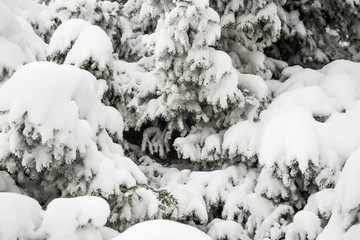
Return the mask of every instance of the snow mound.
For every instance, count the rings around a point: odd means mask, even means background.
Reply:
[[[18,122],[25,113],[32,124],[40,126],[40,133],[43,143],[49,140],[55,130],[60,130],[64,134],[74,134],[79,146],[86,144],[83,140],[88,135],[97,134],[88,127],[93,129],[106,128],[115,134],[122,135],[123,123],[121,115],[114,109],[103,105],[100,100],[105,89],[104,83],[96,81],[96,78],[86,71],[81,70],[75,67],[66,65],[59,65],[48,62],[34,62],[26,65],[17,71],[9,81],[4,84],[0,91],[0,111],[4,112],[8,112],[8,122]]]
[[[54,33],[49,43],[47,55],[53,58],[60,57],[56,55],[63,55],[64,59],[55,59],[55,60],[80,67],[83,65],[86,60],[91,59],[99,64],[101,70],[107,66],[113,67],[113,60],[112,56],[113,48],[111,41],[107,35],[100,27],[92,25],[87,21],[80,19],[70,19],[61,24]]]
[[[42,211],[41,207],[37,201],[29,197],[21,195],[14,193],[10,193],[0,192],[0,239],[39,239],[37,231],[41,225]]]
[[[83,197],[69,198],[58,198],[49,203],[45,213],[43,222],[42,229],[47,235],[52,240],[74,239],[83,240],[102,240],[102,236],[99,230],[102,226],[104,226],[110,213],[110,209],[108,203],[102,198],[91,196],[81,196]]]
[[[316,182],[322,188],[336,181],[336,176],[344,162],[360,145],[360,139],[358,134],[360,127],[358,123],[360,115],[360,77],[359,64],[348,61],[335,61],[318,71],[309,69],[297,70],[289,74],[290,78],[278,87],[276,94],[277,96],[267,109],[260,116],[260,135],[258,151],[260,164],[280,175],[286,187],[292,184],[288,182],[291,178],[290,173],[294,175],[300,173],[303,177],[305,187],[312,183],[308,181],[317,177]]]
[[[112,240],[159,240],[170,240],[168,239],[177,240],[191,239],[202,240],[212,240],[208,235],[194,227],[176,222],[168,220],[152,220],[150,221],[146,221],[135,225],[131,227],[122,233],[117,237],[113,238]]]
[[[99,68],[102,69],[106,68],[107,65],[113,67],[113,60],[112,56],[113,48],[112,44],[109,38],[105,32],[101,28],[97,26],[89,26],[82,31],[69,52],[64,62],[68,64],[73,64],[76,66],[81,67],[87,59],[91,59],[99,64]]]
[[[78,37],[83,30],[91,25],[90,23],[84,20],[80,19],[71,19],[64,22],[57,28],[56,29],[50,41],[47,51],[47,55],[51,55],[55,54],[59,52],[64,52],[71,47],[71,46]]]

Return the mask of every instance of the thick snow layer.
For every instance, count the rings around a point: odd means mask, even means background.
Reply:
[[[0,69],[5,66],[9,70],[16,70],[23,64],[26,62],[31,62],[40,59],[40,60],[45,59],[46,44],[37,36],[30,25],[22,15],[22,12],[16,11],[17,7],[25,5],[23,0],[21,4],[16,1],[10,1],[0,1],[0,6]]]
[[[90,23],[84,20],[80,19],[71,19],[64,22],[58,27],[56,29],[50,40],[50,42],[47,50],[47,54],[50,55],[55,54],[59,52],[63,52],[67,51],[76,40],[79,36],[82,31],[91,25]]]
[[[0,60],[0,64],[11,68],[16,69],[23,65],[26,61],[26,58],[24,53],[22,49],[16,44],[1,36],[0,37],[0,53],[1,51]]]
[[[0,192],[0,239],[39,239],[38,230],[41,224],[42,214],[42,209],[38,202],[32,198],[14,193]]]
[[[212,238],[213,239],[218,239],[237,240],[239,239],[244,240],[250,240],[246,232],[243,228],[239,223],[233,221],[229,221],[218,219],[214,219],[208,226],[209,228],[208,233]]]
[[[5,143],[0,150],[0,156],[5,157],[12,153],[23,159],[21,165],[35,167],[37,172],[51,167],[60,161],[65,164],[73,164],[79,153],[84,161],[77,165],[76,174],[77,181],[67,182],[67,193],[72,194],[80,190],[84,193],[101,191],[104,197],[114,193],[120,193],[120,186],[133,187],[137,182],[146,184],[146,179],[133,161],[124,156],[122,146],[114,144],[109,134],[114,134],[120,139],[122,135],[123,121],[120,113],[113,108],[103,105],[101,100],[105,87],[104,81],[97,81],[95,77],[86,71],[70,65],[59,65],[49,62],[37,62],[25,65],[20,69],[4,84],[0,90],[0,128],[4,130],[0,134],[0,142]],[[23,149],[20,143],[22,136],[30,140],[40,137],[41,142],[35,149]],[[21,137],[14,128],[14,123],[19,124],[24,122],[25,128]],[[14,171],[11,164],[7,164],[8,171]],[[92,181],[89,186],[89,177]]]
[[[253,219],[257,226],[260,226],[266,217],[270,215],[273,210],[275,209],[275,204],[274,206],[273,202],[254,193],[252,193],[247,195],[247,199],[249,207],[250,212],[252,213]]]
[[[321,218],[329,219],[331,215],[331,212],[334,206],[335,206],[334,189],[324,189],[320,191],[313,194],[309,197],[306,205],[303,210],[308,210],[313,212],[319,216],[323,217]]]
[[[260,128],[262,132],[258,149],[260,163],[268,167],[276,165],[284,172],[284,166],[291,167],[296,160],[300,171],[306,175],[310,163],[317,168],[329,167],[338,171],[346,158],[360,146],[360,139],[358,133],[360,129],[359,121],[360,113],[360,79],[359,64],[346,61],[336,61],[318,71],[306,69],[302,70],[296,69],[289,79],[280,85],[276,93],[277,96],[267,110],[261,114]]]
[[[222,145],[223,149],[227,150],[230,157],[234,157],[240,154],[248,158],[250,158],[256,155],[257,146],[258,130],[257,124],[252,121],[248,120],[246,121],[242,121],[234,125],[227,130],[224,135],[224,139]]]
[[[103,226],[105,227],[101,227],[99,230],[102,236],[103,240],[110,240],[114,238],[120,234],[119,232],[111,228],[107,227]]]
[[[94,17],[94,12],[96,4],[96,0],[79,0],[73,1],[61,0],[59,1],[55,1],[51,6],[54,10],[58,12],[57,16],[59,17],[61,21],[65,21],[72,17],[71,15],[75,13],[77,17],[83,19],[92,20]]]
[[[320,218],[314,213],[310,211],[305,210],[301,210],[295,214],[293,221],[294,222],[290,225],[286,235],[286,240],[293,240],[297,239],[302,240],[315,240],[316,238],[322,230]]]
[[[223,73],[227,74],[217,83],[211,83],[203,87],[200,91],[199,96],[201,100],[206,100],[210,104],[214,106],[218,106],[223,109],[227,109],[229,106],[228,102],[235,102],[242,101],[244,97],[241,91],[237,88],[238,82],[236,71],[235,69],[229,73],[225,72]]]
[[[359,207],[360,201],[360,190],[357,183],[359,182],[360,178],[360,163],[359,159],[360,155],[360,149],[356,150],[346,162],[341,175],[335,189],[335,196],[337,197],[336,201],[342,212],[350,212]]]
[[[110,213],[110,209],[108,203],[102,198],[91,196],[81,196],[83,197],[69,198],[58,198],[49,203],[45,212],[42,227],[42,231],[45,232],[49,240],[77,239],[80,240],[102,240],[102,237],[99,228],[104,226]]]
[[[360,192],[358,187],[359,177],[359,167],[360,147],[352,154],[348,160],[347,160],[339,179],[335,187],[335,191],[332,195],[334,202],[331,215],[329,222],[317,239],[320,240],[335,240],[339,239],[344,240],[357,239],[360,233],[359,224],[354,224],[357,220],[359,211],[360,197]]]
[[[225,203],[222,215],[225,219],[234,220],[234,218],[243,216],[242,212],[239,208],[249,210],[249,203],[246,197],[253,189],[256,175],[255,172],[247,172],[246,167],[242,165],[238,166],[232,166],[219,170],[206,172],[202,171],[179,170],[175,168],[166,168],[148,158],[143,158],[143,165],[139,167],[147,175],[152,176],[150,180],[152,185],[165,189],[171,193],[177,201],[177,207],[170,212],[172,218],[177,219],[185,219],[188,217],[197,219],[204,224],[208,221],[208,209],[212,206],[216,206],[221,202]],[[155,172],[157,176],[154,178]]]
[[[121,116],[115,109],[104,106],[100,100],[105,87],[99,82],[88,72],[72,66],[64,65],[59,65],[48,62],[37,62],[26,65],[16,72],[10,80],[6,82],[0,90],[0,111],[4,112],[8,111],[8,122],[18,122],[26,112],[30,123],[40,126],[40,133],[44,143],[49,140],[52,135],[54,130],[60,130],[78,135],[74,138],[79,140],[78,144],[84,144],[83,140],[85,136],[97,134],[88,128],[97,129],[101,127],[109,129],[112,133],[116,133],[122,135],[123,124]]]
[[[242,89],[246,89],[254,93],[259,99],[263,99],[267,98],[269,94],[269,90],[264,80],[260,77],[256,75],[248,74],[243,74],[238,71],[237,70],[239,82],[239,87]]]
[[[212,240],[209,236],[203,232],[191,226],[167,220],[153,220],[147,221],[134,225],[116,237],[111,240],[170,240],[168,239],[175,240],[193,239],[200,240]]]
[[[100,27],[92,25],[87,21],[80,19],[71,19],[66,21],[57,28],[50,41],[47,54],[56,60],[56,54],[66,54],[65,63],[74,65],[80,67],[88,60],[90,59],[98,64],[98,68],[103,69],[107,67],[113,67],[113,55],[112,57],[113,47],[111,41],[107,35]]]
[[[113,60],[112,56],[113,48],[112,44],[109,38],[105,32],[101,28],[97,26],[90,26],[82,31],[72,47],[69,52],[65,60],[65,63],[72,64],[79,67],[83,65],[85,60],[91,59],[95,62],[99,64],[99,68],[102,69],[106,68],[108,66],[113,68]]]

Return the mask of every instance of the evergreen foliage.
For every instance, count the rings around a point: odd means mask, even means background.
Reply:
[[[169,219],[193,225],[208,233],[213,239],[276,240],[350,239],[358,233],[359,194],[356,187],[360,141],[360,90],[359,53],[360,25],[358,0],[318,0],[314,1],[266,0],[249,1],[245,0],[130,0],[126,1],[90,0],[57,0],[15,1],[6,0],[0,3],[0,61],[0,191],[22,193],[34,198],[45,207],[53,198],[92,195],[103,197],[111,206],[101,221],[109,215],[107,225],[122,231],[137,223],[152,219]],[[89,226],[101,240],[97,227],[104,225],[89,222],[73,231],[74,236]]]

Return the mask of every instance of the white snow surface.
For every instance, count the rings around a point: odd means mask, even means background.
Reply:
[[[257,150],[259,154],[259,162],[269,168],[276,163],[280,168],[291,165],[295,159],[298,163],[300,171],[304,173],[309,166],[309,162],[320,168],[327,166],[332,168],[339,169],[344,160],[352,154],[360,145],[360,139],[358,134],[360,127],[358,123],[360,115],[360,77],[359,64],[343,60],[332,62],[319,71],[305,69],[301,71],[296,70],[294,74],[278,88],[276,97],[267,110],[261,114],[260,128],[262,132]],[[323,117],[328,120],[322,122],[316,121],[314,117]]]
[[[9,239],[23,239],[34,240],[38,239],[61,240],[67,239],[72,240],[109,240],[120,234],[118,232],[104,226],[110,213],[110,209],[108,204],[103,198],[91,196],[86,196],[71,198],[59,198],[55,199],[49,203],[45,211],[43,211],[40,205],[35,199],[15,193],[5,192],[0,192],[0,238],[5,240]]]
[[[194,227],[176,222],[168,220],[152,220],[139,223],[131,227],[116,237],[111,240],[170,240],[182,240],[186,239],[201,240],[212,240],[208,235]]]
[[[18,6],[24,6],[25,0],[21,4],[17,1],[13,1],[5,0],[7,1],[0,1],[0,68],[4,66],[8,69],[13,70],[17,70],[23,63],[30,62],[37,60],[41,60],[45,59],[46,53],[46,44],[35,33],[32,28],[23,15],[24,11],[19,11]],[[33,8],[39,8],[39,6],[35,6],[35,2]],[[32,5],[29,0],[28,6]]]
[[[314,213],[310,211],[305,210],[301,210],[296,213],[293,220],[293,223],[289,225],[289,228],[286,235],[286,240],[293,240],[297,239],[302,240],[315,240],[316,238],[322,230],[320,218]]]
[[[64,22],[58,27],[57,27],[50,40],[49,45],[47,50],[47,54],[50,55],[54,54],[58,52],[64,52],[66,49],[71,47],[71,43],[76,41],[76,40],[84,29],[91,26],[92,25],[88,22],[84,20],[80,19],[71,19]]]
[[[54,33],[51,39],[46,53],[50,56],[55,55],[59,53],[66,54],[65,63],[68,64],[72,64],[79,67],[87,60],[91,59],[99,64],[99,68],[103,70],[106,66],[113,67],[114,64],[112,55],[113,49],[111,41],[105,32],[100,27],[93,25],[86,21],[81,19],[70,19],[61,24]]]
[[[42,218],[42,209],[37,201],[29,197],[22,195],[14,193],[4,192],[0,192],[0,239],[39,239],[38,230],[41,224]]]
[[[246,232],[240,224],[234,221],[230,221],[219,219],[214,219],[208,226],[209,228],[208,233],[212,238],[213,239],[219,239],[238,240],[238,239],[245,240],[250,240]]]
[[[89,135],[97,134],[88,128],[95,129],[102,127],[107,129],[122,136],[123,123],[121,115],[114,109],[103,105],[100,100],[105,89],[104,83],[98,80],[88,72],[72,66],[66,65],[59,65],[48,62],[34,62],[26,65],[16,72],[11,79],[4,84],[0,90],[0,111],[9,111],[7,121],[12,122],[18,122],[26,112],[29,121],[35,125],[39,125],[43,143],[49,140],[55,130],[72,133],[75,135],[79,145],[84,143],[84,139]]]
[[[70,198],[59,198],[55,199],[48,204],[43,220],[42,229],[50,240],[57,240],[70,239],[85,240],[89,239],[94,240],[102,240],[102,236],[99,229],[104,226],[110,213],[110,209],[108,203],[102,198],[91,196],[80,196],[82,197]]]
[[[89,26],[82,31],[72,47],[69,52],[64,62],[68,64],[73,64],[80,67],[86,59],[91,59],[99,64],[99,68],[102,69],[106,68],[106,66],[113,67],[113,60],[112,56],[113,48],[112,44],[109,38],[105,32],[101,28],[97,26]]]
[[[347,160],[339,179],[335,187],[335,191],[332,195],[334,202],[330,219],[328,223],[317,239],[320,240],[344,240],[357,239],[360,233],[359,224],[354,224],[354,221],[356,221],[359,210],[360,197],[358,188],[359,176],[359,165],[360,147],[352,154],[348,160]]]
[[[120,185],[131,187],[138,183],[146,183],[146,178],[140,171],[133,161],[124,156],[122,147],[112,142],[109,133],[116,134],[121,139],[123,126],[123,121],[120,113],[113,108],[103,105],[100,100],[105,89],[105,82],[98,80],[92,75],[86,71],[70,65],[59,65],[49,62],[36,62],[25,65],[14,74],[0,89],[0,116],[0,128],[5,130],[0,133],[0,142],[5,143],[0,150],[0,156],[6,157],[9,153],[19,154],[21,146],[18,142],[19,136],[13,131],[5,131],[11,124],[24,122],[26,126],[24,132],[25,136],[32,137],[41,136],[41,146],[33,150],[24,152],[22,164],[26,166],[27,162],[35,161],[37,171],[48,168],[54,160],[61,160],[67,163],[72,163],[76,157],[77,149],[84,158],[83,164],[76,174],[87,179],[93,174],[95,175],[88,190],[92,192],[102,191],[103,196],[120,192]],[[70,194],[79,190],[79,185],[75,183],[69,183],[67,190]],[[47,152],[48,142],[53,142],[54,154],[55,159]],[[70,151],[64,151],[64,146],[68,147]],[[97,145],[101,146],[102,150],[100,152]]]

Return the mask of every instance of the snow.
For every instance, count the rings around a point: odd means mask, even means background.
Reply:
[[[211,240],[211,238],[203,232],[191,226],[167,220],[152,220],[139,223],[131,227],[116,237],[111,240],[131,240],[135,239],[140,240],[166,240],[170,239],[175,240],[191,239],[204,240]]]
[[[156,197],[152,191],[144,188],[139,188],[134,191],[134,192],[131,203],[131,207],[129,204],[124,207],[129,209],[129,211],[128,216],[122,216],[122,218],[128,219],[132,218],[137,220],[138,221],[142,221],[146,219],[149,219],[156,218],[159,210],[159,206],[158,201]]]
[[[114,193],[120,194],[120,186],[132,187],[138,183],[146,183],[146,179],[133,161],[125,157],[121,146],[114,143],[109,134],[114,134],[121,140],[124,125],[120,113],[113,108],[104,105],[100,100],[105,89],[103,81],[99,81],[92,75],[86,71],[70,65],[59,65],[49,62],[38,62],[25,65],[14,74],[0,89],[0,112],[3,112],[0,119],[1,129],[5,129],[0,134],[0,142],[8,142],[0,152],[6,160],[8,155],[12,153],[21,158],[23,166],[34,166],[37,172],[50,169],[61,161],[64,164],[72,164],[76,165],[76,177],[79,181],[69,182],[64,190],[67,194],[73,194],[81,189],[82,193],[101,192],[106,197]],[[41,143],[32,150],[22,151],[21,137],[27,137],[27,139],[37,139],[40,135]],[[17,133],[13,126],[23,122],[25,127],[22,136]],[[79,165],[74,164],[78,154],[84,160]],[[15,170],[10,162],[5,164],[10,172]],[[54,152],[53,156],[48,152]]]
[[[311,161],[316,167],[319,163],[319,144],[314,134],[313,119],[311,114],[306,114],[302,108],[292,108],[283,113],[279,113],[271,119],[268,123],[261,140],[259,154],[259,162],[269,167],[275,164],[281,167],[283,163],[287,166],[292,166],[294,158],[299,164],[299,168],[304,174],[308,166],[308,161]]]
[[[269,90],[264,80],[260,77],[256,75],[246,74],[241,74],[239,71],[238,73],[239,81],[239,85],[240,89],[246,89],[252,92],[260,99],[264,99],[268,97],[269,91]]]
[[[296,213],[293,220],[293,224],[291,227],[295,228],[292,231],[297,234],[299,240],[304,240],[308,239],[311,240],[315,240],[316,238],[322,230],[320,218],[314,213],[309,211],[303,210],[301,210]],[[293,236],[287,235],[285,239],[294,240]],[[289,238],[287,237],[290,236]]]
[[[255,193],[265,196],[270,199],[275,198],[276,200],[279,199],[285,199],[289,198],[289,190],[285,188],[285,187],[279,179],[273,176],[272,172],[269,169],[263,168],[259,176],[258,177],[258,181],[255,189]]]
[[[231,127],[225,132],[223,141],[222,146],[228,152],[230,157],[234,157],[240,154],[246,157],[250,158],[256,155],[257,145],[257,136],[258,132],[257,124],[252,121],[249,120],[245,121],[241,121]]]
[[[40,205],[35,199],[15,193],[4,192],[0,192],[0,233],[1,239],[44,239],[57,240],[69,239],[80,240],[109,240],[120,234],[118,232],[104,226],[110,213],[110,209],[108,203],[102,198],[91,196],[85,196],[73,198],[56,198],[47,205],[46,211],[43,211]]]
[[[288,205],[284,204],[281,204],[270,213],[272,214],[267,215],[263,222],[259,225],[257,226],[256,233],[254,239],[256,240],[260,240],[268,238],[269,239],[278,239],[282,236],[281,235],[284,230],[284,224],[286,227],[286,216],[288,215],[292,215],[294,212],[292,207]]]
[[[44,231],[50,240],[75,239],[83,240],[87,239],[96,240],[102,240],[102,236],[98,229],[103,226],[104,226],[110,213],[110,209],[108,203],[101,198],[92,196],[81,196],[83,197],[69,198],[59,198],[52,201],[48,204],[43,220],[42,231]]]
[[[254,193],[251,193],[247,195],[247,200],[249,209],[252,214],[253,218],[253,220],[256,224],[259,227],[266,217],[270,215],[273,210],[275,209],[275,205],[269,200],[258,195]]]
[[[111,41],[108,36],[100,27],[92,25],[87,21],[80,19],[71,19],[62,23],[55,31],[50,41],[47,52],[51,59],[60,63],[71,64],[80,67],[82,67],[90,60],[94,61],[98,66],[91,66],[92,69],[96,67],[103,71],[106,67],[111,69],[114,67],[113,54],[113,47]],[[65,59],[58,59],[61,55],[65,55]]]
[[[133,36],[133,32],[129,22],[127,19],[121,16],[119,18],[120,24],[121,22],[120,27],[122,31],[121,42],[122,43],[124,44],[125,43],[127,39],[131,38]]]
[[[82,31],[72,47],[66,56],[65,63],[70,64],[81,67],[87,59],[91,59],[99,64],[99,68],[102,69],[106,68],[106,66],[113,67],[113,62],[112,55],[113,49],[112,44],[109,38],[105,32],[101,28],[97,26],[90,26]]]
[[[80,139],[89,134],[93,134],[89,127],[96,129],[100,126],[104,127],[121,136],[123,126],[120,114],[108,107],[103,106],[96,92],[101,84],[96,81],[95,77],[86,71],[67,65],[59,65],[48,62],[37,62],[26,65],[16,72],[10,80],[4,84],[0,91],[0,111],[9,111],[9,121],[18,121],[26,111],[29,121],[36,125],[40,125],[41,129],[42,141],[45,143],[52,134],[53,130],[59,130],[80,134],[76,138]],[[88,121],[80,120],[83,118],[89,119]],[[65,118],[60,116],[68,116]]]
[[[45,58],[46,45],[35,33],[30,25],[25,19],[22,11],[16,11],[17,6],[24,6],[23,3],[18,3],[18,1],[2,1],[0,4],[0,50],[1,54],[0,59],[0,71],[4,67],[10,71],[10,72],[18,69],[22,64]]]
[[[360,200],[360,191],[357,184],[359,176],[360,165],[358,160],[360,156],[360,148],[353,152],[353,153],[347,161],[342,171],[340,178],[337,183],[335,190],[335,194],[337,198],[336,200],[337,204],[342,212],[347,213],[352,211],[359,206]]]
[[[5,38],[0,36],[0,52],[2,53],[0,56],[0,64],[6,66],[16,69],[23,65],[26,61],[26,58],[24,53],[20,47],[12,42],[11,42]]]
[[[101,227],[99,230],[103,239],[104,240],[110,240],[114,238],[120,234],[119,232],[111,228],[107,227],[103,226],[105,227]]]
[[[243,228],[239,223],[232,221],[228,221],[219,219],[215,219],[207,226],[209,227],[208,234],[213,239],[219,239],[238,240],[238,239],[245,240],[250,240],[250,239]]]
[[[70,48],[73,43],[72,42],[76,41],[76,40],[84,29],[90,27],[91,25],[90,23],[84,20],[80,19],[71,19],[64,22],[57,28],[56,29],[52,37],[51,37],[49,45],[47,51],[47,55],[51,55],[55,54],[59,52],[64,52],[68,49]]]
[[[225,13],[220,17],[210,6],[208,0],[174,1],[177,7],[165,6],[167,1],[128,1],[124,14],[117,2],[88,0],[67,1],[59,0],[51,2],[49,7],[29,0],[2,0],[0,4],[0,173],[0,239],[115,239],[254,239],[319,240],[356,239],[359,235],[360,191],[358,187],[360,163],[360,63],[343,60],[335,61],[318,70],[295,66],[287,67],[286,63],[266,57],[263,49],[284,33],[291,40],[315,34],[306,29],[297,9],[288,13],[278,4],[265,0],[248,4],[241,0],[218,2],[217,11]],[[26,187],[38,180],[39,188],[49,188],[59,196],[100,195],[112,201],[113,209],[101,198],[91,196],[53,200],[43,211],[37,201],[17,193],[36,194]],[[148,43],[135,58],[145,56],[140,62],[114,61],[112,42],[119,31],[120,51],[128,50],[126,45],[136,42]],[[193,163],[189,166],[183,162],[164,167],[156,161],[145,157],[136,163],[124,155],[147,154],[165,156],[171,142],[181,159],[188,159]],[[207,230],[210,237],[193,227],[166,220],[156,220],[139,223],[120,234],[104,226],[111,211],[111,220],[120,221],[119,228],[141,221],[164,216],[194,225],[200,223],[202,230]],[[127,130],[135,128],[143,133],[142,146],[134,150],[128,141],[121,142],[125,124],[119,111],[126,115]],[[81,69],[90,59],[95,62],[91,67],[115,72],[105,80],[114,80],[112,85]],[[115,88],[117,109],[105,105],[104,93]],[[48,46],[36,34],[50,36],[57,21],[56,16],[63,22],[55,31]],[[329,59],[321,49],[313,49],[315,60],[326,63]],[[64,66],[48,62],[32,62],[45,59],[46,51],[49,58],[63,57]],[[159,196],[165,192],[175,199],[177,204],[160,202]],[[176,125],[180,137],[174,139],[165,131]],[[334,29],[326,28],[327,34],[334,39],[340,36]],[[258,117],[257,109],[260,104],[268,104]],[[176,112],[186,109],[190,116],[178,116]],[[359,5],[359,0],[346,0],[352,7]],[[284,68],[279,81],[272,79]],[[68,170],[58,175],[59,166]],[[109,24],[101,28],[90,23]],[[67,20],[74,17],[84,18],[92,23],[78,19]],[[119,9],[121,16],[110,15]],[[261,25],[264,31],[253,31]],[[170,164],[180,160],[166,159]],[[159,19],[154,35],[155,19]],[[213,45],[228,52],[213,49]],[[151,120],[162,126],[152,126]],[[316,0],[313,7],[321,7]],[[139,49],[140,43],[130,50]],[[271,40],[266,34],[270,30]]]
[[[2,239],[39,239],[38,230],[41,224],[42,215],[42,211],[41,207],[37,201],[29,197],[14,193],[0,192],[0,235]]]
[[[357,148],[347,160],[335,188],[335,190],[331,196],[333,203],[330,203],[328,208],[332,206],[332,213],[329,222],[317,239],[319,240],[352,239],[356,239],[360,231],[358,224],[354,224],[354,221],[356,221],[359,208],[360,196],[360,192],[357,185],[359,176],[359,164],[360,148]],[[329,201],[325,199],[326,195],[322,198],[325,203]]]
[[[236,20],[237,23],[239,27],[245,29],[253,24],[255,24],[260,19],[264,21],[269,21],[271,25],[271,31],[278,35],[280,33],[281,29],[281,22],[277,14],[277,8],[276,4],[271,2],[267,4],[262,8],[255,14],[250,13],[239,16]]]
[[[156,43],[154,51],[155,55],[160,57],[164,55],[166,52],[170,53],[174,53],[175,51],[175,47],[174,43],[171,39],[169,35],[166,31],[167,30],[163,29],[158,32],[157,31],[156,37],[150,37],[149,42],[149,44],[157,42]]]
[[[201,89],[200,94],[200,100],[204,99],[210,104],[214,106],[218,106],[223,109],[227,109],[229,106],[228,102],[237,102],[243,98],[241,91],[237,87],[237,78],[235,70],[230,73],[224,76],[219,83],[211,83]]]
[[[339,170],[342,163],[359,145],[360,141],[355,133],[360,131],[358,121],[360,92],[358,72],[351,62],[338,61],[331,64],[318,71],[307,69],[302,70],[297,68],[288,71],[290,78],[277,88],[276,97],[265,112],[261,114],[259,126],[261,130],[259,146],[259,162],[268,168],[277,165],[284,174],[285,170],[282,166],[292,166],[295,159],[298,164],[299,170],[304,174],[309,177],[306,172],[310,162],[316,167],[324,168],[325,166]],[[328,118],[324,123],[314,120],[316,116]]]
[[[51,6],[54,10],[58,12],[57,16],[59,17],[61,21],[65,21],[69,19],[72,15],[72,14],[77,13],[77,18],[92,19],[94,16],[94,12],[96,1],[97,0],[79,0],[73,1],[61,0],[59,1],[55,1]]]

